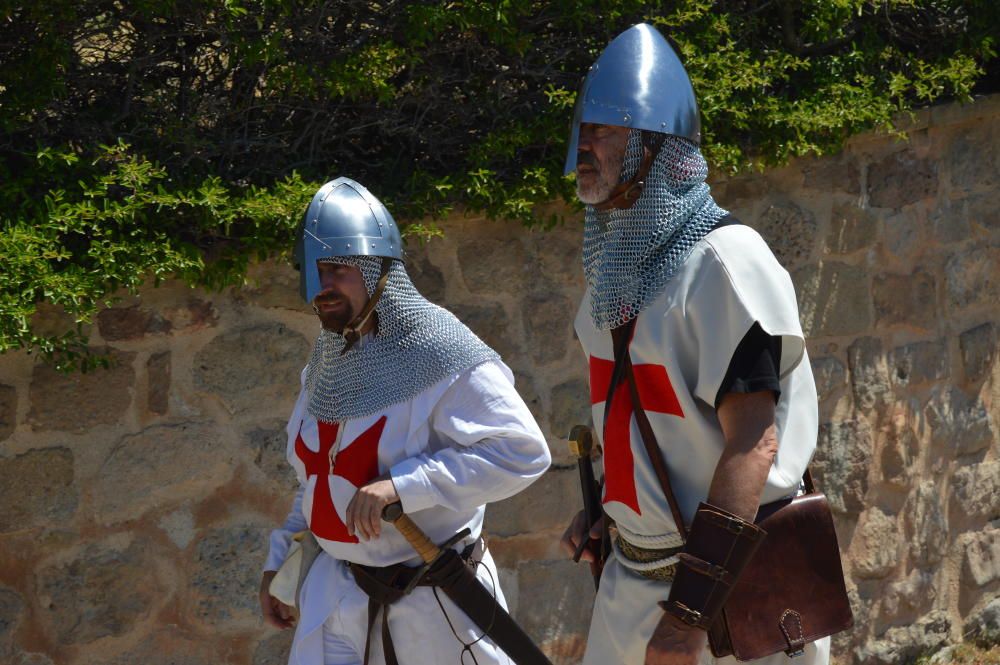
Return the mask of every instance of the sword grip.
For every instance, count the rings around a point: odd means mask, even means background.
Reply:
[[[396,503],[388,505],[382,512],[383,519],[392,523],[418,554],[425,563],[433,563],[440,555],[441,551],[439,547],[425,535],[409,516],[402,512],[401,504]]]

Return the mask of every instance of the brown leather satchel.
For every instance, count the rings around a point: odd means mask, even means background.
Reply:
[[[804,475],[805,494],[761,506],[754,522],[768,534],[739,577],[721,613],[709,630],[709,645],[716,658],[732,655],[739,661],[755,660],[783,651],[790,656],[801,655],[806,643],[841,632],[853,626],[853,617],[846,591],[839,549],[831,512],[825,496],[818,492],[807,469]],[[687,531],[670,484],[667,465],[644,410],[634,382],[628,349],[635,319],[631,323],[612,331],[617,365],[623,365],[622,379],[629,382],[636,421],[647,453],[679,529],[686,540]]]

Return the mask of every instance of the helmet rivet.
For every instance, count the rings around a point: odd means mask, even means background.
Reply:
[[[351,247],[350,243],[346,244],[346,249],[350,249]]]
[[[662,122],[660,123],[661,127],[666,127],[667,122]]]

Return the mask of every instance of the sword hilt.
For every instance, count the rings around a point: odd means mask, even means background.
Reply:
[[[386,506],[382,512],[382,519],[393,524],[409,543],[425,563],[430,564],[437,560],[441,553],[441,549],[423,533],[421,529],[415,524],[409,516],[404,513],[400,502],[396,502]]]
[[[571,430],[568,439],[568,446],[571,453],[577,460],[591,458],[593,447],[593,436],[591,428],[585,425],[575,425]]]

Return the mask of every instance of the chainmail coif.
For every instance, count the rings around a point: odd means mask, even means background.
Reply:
[[[647,177],[642,195],[630,209],[598,212],[591,206],[586,206],[583,251],[583,267],[590,290],[593,322],[598,329],[609,330],[622,325],[634,318],[659,295],[689,255],[695,244],[705,236],[727,212],[716,204],[705,181],[708,173],[707,164],[696,145],[685,139],[667,135]],[[620,181],[625,182],[637,172],[643,156],[640,130],[630,130]]]
[[[324,329],[320,332],[307,367],[306,380],[309,412],[320,421],[333,422],[359,418],[377,413],[392,405],[408,400],[439,381],[486,361],[499,360],[500,356],[448,311],[426,300],[415,288],[400,261],[393,261],[386,286],[376,306],[377,326],[375,334],[357,344],[344,354],[345,338],[338,333]],[[335,263],[357,266],[362,272],[368,294],[372,295],[380,275],[381,259],[369,257],[338,257],[326,260]]]

